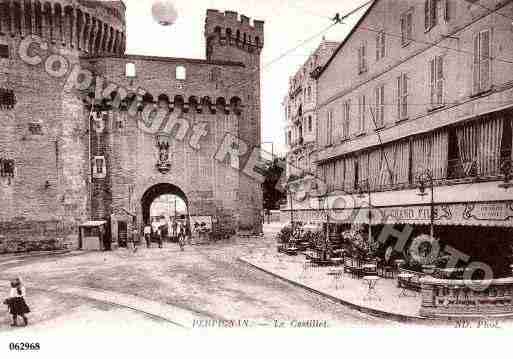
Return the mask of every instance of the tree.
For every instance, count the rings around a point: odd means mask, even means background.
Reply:
[[[279,189],[278,182],[280,181],[282,174],[285,169],[281,164],[283,164],[285,160],[280,158],[276,158],[272,161],[268,161],[263,169],[262,173],[265,179],[262,185],[263,195],[263,207],[266,212],[271,210],[275,210],[280,209],[280,202],[286,199],[286,192]]]

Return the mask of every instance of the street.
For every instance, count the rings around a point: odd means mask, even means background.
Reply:
[[[388,326],[397,324],[352,310],[282,281],[239,262],[237,258],[259,248],[267,248],[270,254],[276,252],[271,233],[263,237],[239,238],[204,246],[187,246],[183,253],[175,243],[166,243],[163,249],[155,247],[148,249],[140,247],[135,254],[122,248],[112,252],[72,252],[67,254],[0,258],[0,288],[4,294],[8,291],[8,280],[20,275],[27,286],[27,301],[32,311],[29,316],[30,324],[28,328],[14,328],[21,331],[56,331],[93,329],[130,323],[136,331],[144,327],[151,329],[215,328],[234,323],[221,321],[240,321],[238,325],[245,327],[274,327],[276,323],[320,323],[329,327],[345,327]],[[10,319],[6,310],[0,319],[0,331],[11,331]]]

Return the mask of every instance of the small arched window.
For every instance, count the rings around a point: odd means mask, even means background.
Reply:
[[[176,67],[176,79],[179,80],[186,80],[186,69],[185,67],[180,65]]]
[[[134,63],[126,63],[126,77],[129,78],[135,78],[136,76],[136,68]]]
[[[232,36],[232,30],[229,28],[226,29],[226,34],[227,38],[231,38]]]
[[[219,68],[213,68],[212,70],[211,68],[209,80],[212,82],[215,82],[219,80],[220,74],[221,72]]]

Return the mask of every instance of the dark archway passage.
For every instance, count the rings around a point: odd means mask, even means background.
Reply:
[[[141,202],[143,221],[143,223],[150,223],[150,212],[151,206],[155,199],[163,195],[169,194],[177,196],[181,198],[185,203],[188,208],[189,205],[188,200],[184,192],[178,187],[172,184],[166,183],[162,183],[153,186],[148,189],[142,197]]]

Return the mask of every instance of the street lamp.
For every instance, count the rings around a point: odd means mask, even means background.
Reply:
[[[292,193],[293,193],[290,188],[291,188],[291,184],[289,182],[285,187],[289,195],[290,201],[290,219],[292,231],[294,228],[294,215],[293,210],[294,212],[293,203],[293,197]]]
[[[428,195],[426,192],[426,186],[429,185],[431,190],[430,213],[430,234],[431,238],[434,238],[434,185],[433,176],[430,170],[426,170],[426,171],[418,176],[419,187],[419,191],[418,195],[422,197]]]
[[[360,182],[362,183],[357,186],[359,187],[359,191],[358,198],[363,198],[368,197],[368,233],[369,241],[372,241],[372,212],[371,191],[370,181],[367,179]]]
[[[319,212],[322,213],[324,212],[326,216],[326,228],[324,241],[325,253],[327,253],[328,249],[329,234],[330,232],[329,228],[330,224],[330,219],[329,206],[327,202],[328,195],[326,192],[325,194],[321,195],[320,193],[318,196],[318,204]],[[316,180],[311,185],[311,190],[315,190],[314,191],[318,190],[319,186]],[[326,205],[325,207],[324,202],[326,202]],[[326,197],[326,201],[325,200]]]
[[[513,176],[512,171],[512,162],[510,159],[506,159],[502,161],[502,162],[500,170],[504,177],[504,183],[499,184],[499,188],[503,188],[506,190],[513,186],[513,182],[512,184],[511,181]]]

